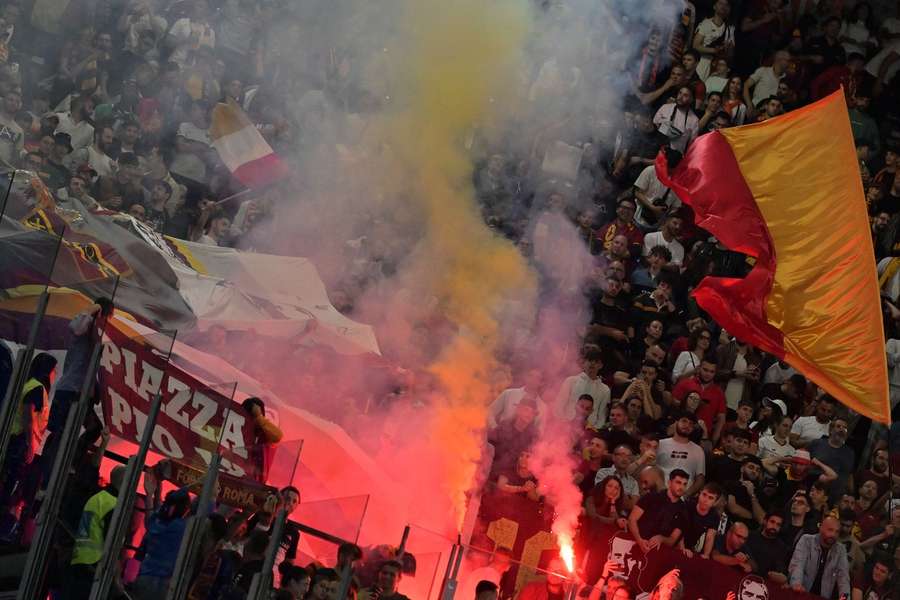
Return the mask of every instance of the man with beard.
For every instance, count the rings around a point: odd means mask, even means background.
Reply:
[[[565,593],[565,576],[566,568],[562,560],[558,558],[554,558],[547,566],[546,571],[546,579],[533,581],[524,586],[516,597],[516,600],[562,600]]]
[[[748,522],[755,521],[762,524],[765,517],[765,512],[758,499],[756,486],[762,472],[761,462],[756,456],[750,455],[743,462],[740,468],[740,478],[736,481],[730,481],[726,484],[727,496],[727,514],[733,519]]]
[[[849,597],[850,593],[849,565],[846,550],[843,545],[836,543],[840,524],[836,517],[830,515],[824,518],[817,534],[803,535],[798,542],[791,559],[789,567],[789,584],[794,591],[804,592],[830,599],[836,590],[841,597]]]
[[[620,304],[618,297],[622,290],[622,283],[614,277],[606,277],[606,286],[599,301],[594,302],[592,307],[593,315],[588,329],[589,333],[589,339],[593,342],[599,342],[601,337],[604,344],[611,348],[616,367],[625,366],[625,356],[634,333],[627,314]]]
[[[746,550],[751,559],[754,573],[767,578],[779,584],[787,583],[786,569],[789,552],[789,548],[779,536],[784,519],[779,512],[769,512],[765,516],[761,529],[750,534],[746,544]]]
[[[681,86],[677,92],[675,104],[666,104],[659,108],[653,120],[659,132],[669,138],[669,146],[683,154],[687,149],[689,145],[697,135],[699,128],[699,119],[693,111],[694,99],[694,92],[689,86]]]
[[[70,154],[67,159],[70,170],[74,172],[81,166],[86,164],[98,174],[103,177],[111,177],[116,169],[116,163],[109,154],[114,140],[114,129],[108,125],[98,125],[94,131],[93,144],[84,148],[79,149]]]
[[[616,217],[597,232],[594,237],[599,240],[601,245],[597,252],[610,249],[614,238],[619,235],[624,235],[628,241],[629,252],[634,256],[640,251],[643,241],[643,234],[634,222],[636,207],[634,200],[628,196],[619,200],[616,211]]]
[[[848,433],[848,423],[845,417],[835,417],[829,427],[828,437],[812,441],[807,448],[812,459],[818,460],[827,465],[837,473],[837,479],[830,484],[829,498],[833,503],[843,495],[846,489],[854,489],[852,477],[855,460],[854,452],[846,444]]]
[[[713,359],[705,358],[701,360],[699,368],[694,376],[687,377],[678,382],[671,394],[682,403],[690,392],[696,392],[700,395],[702,402],[697,411],[698,418],[703,420],[713,446],[718,444],[725,423],[726,409],[726,402],[723,390],[715,381],[717,366]]]
[[[688,474],[691,486],[686,495],[691,496],[704,485],[705,477],[705,456],[702,448],[689,439],[697,422],[697,418],[693,413],[686,411],[677,418],[672,438],[662,439],[659,443],[656,459],[657,466],[663,469],[667,474],[679,469]]]
[[[687,488],[689,477],[687,473],[680,469],[675,469],[669,474],[667,490],[642,496],[629,515],[628,524],[629,532],[645,555],[651,550],[661,545],[674,546],[681,535],[680,526],[684,519],[685,504],[682,499]]]
[[[860,471],[856,477],[856,481],[863,482],[871,480],[875,482],[877,487],[877,498],[886,493],[890,488],[890,477],[888,458],[889,460],[889,453],[887,448],[881,448],[876,450],[872,454],[870,468]]]

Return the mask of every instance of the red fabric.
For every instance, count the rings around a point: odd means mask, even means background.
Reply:
[[[697,416],[705,422],[708,431],[711,436],[717,415],[726,413],[726,401],[724,393],[720,386],[714,383],[703,385],[697,377],[690,377],[679,382],[672,391],[673,396],[682,401],[690,392],[697,392],[700,396],[702,402],[696,412]]]
[[[698,304],[722,326],[737,337],[774,354],[780,359],[784,359],[783,334],[767,322],[765,310],[766,299],[772,290],[776,265],[774,244],[765,222],[741,173],[732,149],[723,136],[715,131],[695,140],[679,165],[670,174],[663,153],[656,160],[657,175],[663,184],[673,189],[680,198],[694,209],[696,223],[733,250],[756,258],[756,265],[744,279],[706,276],[692,293]]]
[[[273,153],[261,158],[245,163],[233,172],[233,175],[244,185],[250,188],[258,187],[275,182],[287,176],[288,170],[286,166],[277,154]]]

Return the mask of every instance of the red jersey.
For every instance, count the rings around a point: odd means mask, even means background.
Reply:
[[[640,253],[643,243],[644,235],[633,222],[621,225],[618,219],[614,219],[599,230],[596,235],[597,239],[602,246],[603,250],[609,250],[612,240],[618,235],[624,235],[628,240],[630,249],[634,255],[635,252]]]
[[[679,381],[673,390],[673,396],[682,401],[690,392],[697,392],[701,399],[701,404],[697,410],[697,416],[706,423],[708,435],[712,435],[714,423],[718,415],[726,413],[726,399],[722,389],[717,383],[702,384],[696,376]]]

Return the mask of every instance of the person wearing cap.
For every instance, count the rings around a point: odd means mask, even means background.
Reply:
[[[745,456],[740,468],[740,478],[736,480],[729,480],[725,484],[727,502],[726,507],[727,514],[733,519],[762,524],[765,516],[765,511],[757,496],[757,485],[762,474],[762,465],[760,459],[753,455]]]
[[[767,464],[773,461],[780,467],[776,476],[778,483],[778,490],[773,501],[777,505],[787,505],[796,492],[803,491],[805,495],[811,486],[817,481],[827,484],[837,479],[837,473],[825,463],[811,457],[808,451],[804,449],[797,449],[793,456],[774,459],[766,459]],[[811,500],[807,498],[811,511],[813,506]]]
[[[73,151],[70,134],[64,133],[55,133],[53,137],[54,144],[50,153],[44,165],[44,169],[47,174],[47,185],[49,189],[54,190],[61,188],[67,187],[71,173],[66,165],[68,155]]]

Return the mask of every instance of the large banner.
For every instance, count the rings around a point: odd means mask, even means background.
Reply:
[[[153,432],[151,449],[175,461],[201,469],[208,464],[218,441],[224,449],[223,471],[235,477],[253,477],[258,469],[247,450],[253,445],[252,426],[249,417],[239,404],[219,391],[213,389],[166,361],[162,353],[137,338],[133,339],[114,326],[106,329],[108,340],[101,355],[99,392],[106,426],[113,435],[138,444],[143,433],[151,401],[158,389],[162,391],[162,406]]]

